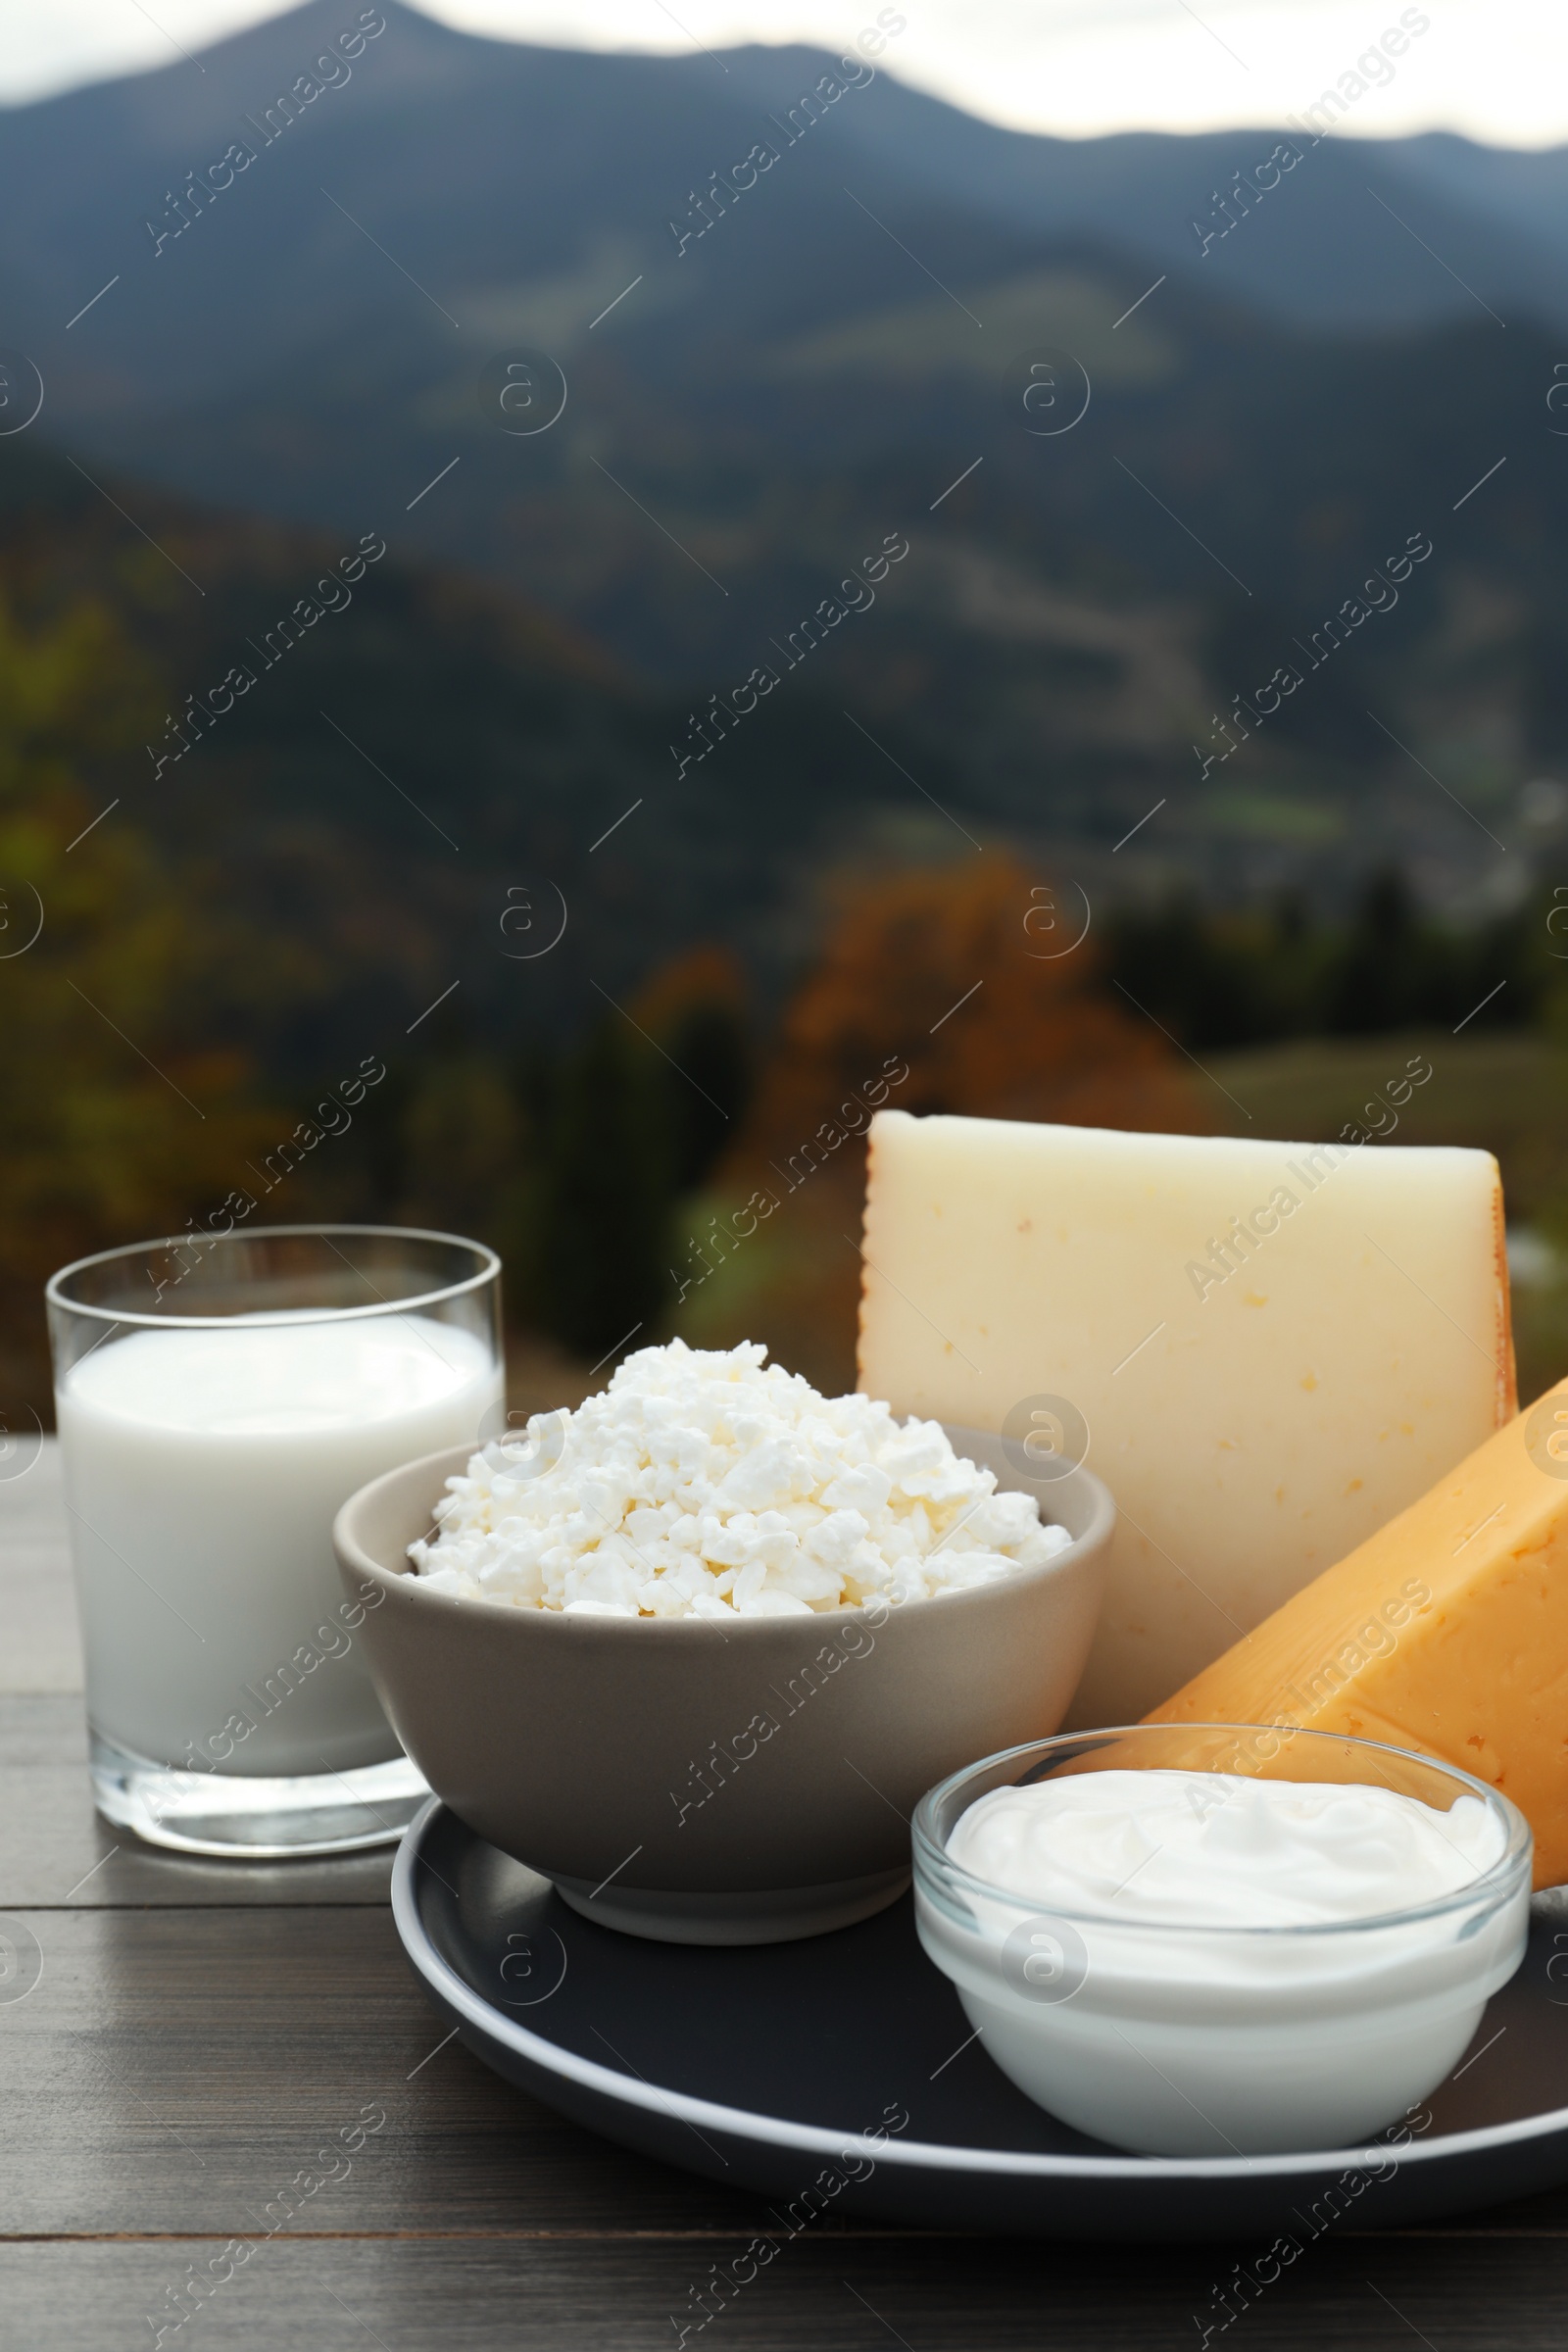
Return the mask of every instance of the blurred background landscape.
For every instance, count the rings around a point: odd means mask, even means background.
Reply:
[[[505,1252],[519,1402],[572,1401],[632,1338],[759,1339],[824,1388],[852,1386],[862,1121],[878,1081],[901,1107],[1215,1133],[1336,1136],[1419,1053],[1434,1074],[1374,1146],[1480,1144],[1499,1154],[1510,1207],[1522,1395],[1568,1370],[1568,152],[1295,128],[1055,138],[997,127],[900,83],[891,9],[873,80],[802,47],[639,57],[487,41],[391,6],[280,15],[188,61],[15,108],[0,146],[0,1397],[48,1417],[40,1283],[67,1257],[155,1233],[341,1216],[472,1232]],[[514,361],[542,416],[559,373],[566,405],[545,430],[509,429],[494,389]],[[374,19],[340,83],[313,61]]]

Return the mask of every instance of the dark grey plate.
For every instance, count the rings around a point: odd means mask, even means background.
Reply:
[[[760,1947],[692,1947],[655,1943],[595,1926],[565,1907],[549,1884],[494,1849],[434,1799],[407,1832],[393,1875],[397,1930],[432,1999],[479,2059],[563,2113],[631,2148],[774,2200],[783,2231],[827,2209],[994,2233],[1134,2240],[1226,2238],[1284,2231],[1300,2243],[1338,2221],[1379,2230],[1556,2185],[1568,2176],[1568,1932],[1539,1920],[1520,1973],[1490,2005],[1469,2053],[1410,2125],[1407,2144],[1244,2160],[1131,2157],[1078,2134],[1029,2103],[986,2059],[950,1985],[917,1945],[909,1895],[871,1921],[808,1940]]]

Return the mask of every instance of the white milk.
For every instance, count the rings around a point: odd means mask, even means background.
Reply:
[[[374,1693],[331,1550],[330,1526],[340,1503],[370,1478],[419,1455],[476,1440],[481,1416],[503,1396],[503,1373],[481,1341],[458,1327],[413,1314],[307,1322],[244,1315],[218,1329],[144,1330],[103,1343],[74,1365],[56,1398],[81,1611],[89,1717],[98,1734],[133,1755],[157,1762],[247,1776],[301,1776],[378,1763],[400,1753]]]

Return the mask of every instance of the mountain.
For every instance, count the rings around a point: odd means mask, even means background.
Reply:
[[[29,336],[48,337],[118,269],[123,273],[115,353],[144,389],[168,382],[160,278],[176,274],[172,244],[155,274],[148,220],[179,229],[169,200],[239,138],[258,158],[177,254],[178,270],[217,301],[204,349],[180,352],[180,392],[239,380],[263,349],[282,357],[375,306],[375,278],[340,272],[330,293],[300,265],[354,233],[324,215],[323,179],[419,280],[441,293],[551,282],[574,318],[566,276],[610,300],[620,257],[659,262],[673,253],[667,222],[688,217],[690,193],[790,126],[790,114],[835,61],[800,47],[645,58],[545,49],[462,35],[391,1],[361,14],[387,29],[367,39],[342,0],[316,0],[203,52],[199,74],[186,63],[9,111],[0,190],[14,231],[6,280],[8,307]],[[1074,141],[1003,130],[899,83],[897,33],[884,41],[879,72],[853,50],[862,79],[789,156],[789,172],[842,208],[845,177],[869,207],[956,211],[1004,233],[1094,241],[1296,322],[1328,328],[1416,326],[1462,316],[1473,297],[1556,320],[1568,316],[1568,151],[1497,152],[1446,134],[1393,141],[1352,136],[1353,110],[1318,138],[1308,121],[1289,133],[1302,159],[1261,198],[1255,182],[1286,126],[1193,136],[1137,133]],[[1214,200],[1241,172],[1251,186],[1234,234]],[[325,54],[317,97],[274,111]],[[60,349],[71,400],[79,382]],[[336,184],[345,172],[365,211]]]
[[[1430,895],[1486,903],[1513,889],[1507,847],[1521,788],[1568,757],[1559,649],[1568,607],[1565,454],[1546,404],[1568,286],[1559,156],[1501,157],[1457,140],[1323,138],[1256,200],[1278,133],[1063,142],[997,130],[899,85],[798,48],[655,60],[475,41],[406,11],[310,6],[168,70],[14,112],[0,162],[6,333],[42,370],[45,433],[94,473],[119,468],[127,526],[155,530],[137,485],[335,535],[384,534],[396,563],[483,575],[602,658],[649,720],[670,894],[682,907],[763,850],[808,871],[827,805],[913,850],[968,856],[990,829],[1059,851],[1097,893],[1189,876],[1228,894],[1297,883],[1332,897],[1372,864],[1402,862]],[[536,415],[565,407],[536,433],[509,431],[498,398],[510,363]],[[1413,538],[1435,551],[1384,590],[1362,586]],[[1300,677],[1272,712],[1256,706],[1283,664]],[[1349,604],[1334,652],[1307,650]],[[433,760],[442,720],[412,724]]]
[[[666,747],[680,708],[623,675],[600,650],[497,587],[398,557],[377,532],[306,531],[191,505],[115,475],[95,478],[22,440],[0,443],[0,833],[15,913],[33,878],[48,911],[43,945],[5,969],[14,986],[47,986],[50,960],[82,928],[74,882],[127,836],[184,895],[199,921],[234,937],[222,992],[185,1010],[193,1039],[241,1048],[277,1082],[372,1046],[390,1060],[437,1002],[459,990],[437,1023],[448,1039],[480,1036],[511,1051],[571,1033],[697,939],[735,951],[765,987],[799,960],[812,925],[811,872],[852,850],[857,828],[908,790],[895,773],[861,779],[837,724],[809,701],[783,714],[751,757],[757,789],[739,808],[712,764],[673,779]],[[69,662],[92,679],[40,737],[35,709],[58,693]],[[49,872],[28,866],[68,792],[75,813]]]

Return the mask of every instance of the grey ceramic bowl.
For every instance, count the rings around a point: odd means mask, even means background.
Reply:
[[[398,1736],[436,1792],[483,1838],[552,1880],[568,1904],[605,1925],[675,1942],[755,1943],[814,1935],[869,1915],[897,1897],[909,1879],[909,1816],[923,1792],[971,1760],[1055,1732],[1081,1674],[1096,1623],[1115,1506],[1103,1485],[1081,1466],[1044,1484],[1017,1475],[996,1436],[950,1428],[957,1451],[997,1471],[999,1486],[1030,1493],[1075,1541],[1048,1564],[987,1586],[921,1602],[713,1623],[567,1614],[446,1596],[413,1574],[406,1545],[428,1532],[447,1478],[466,1468],[467,1446],[420,1459],[367,1485],[338,1512],[333,1539],[344,1582],[356,1595],[373,1586],[361,1634],[377,1690]]]

